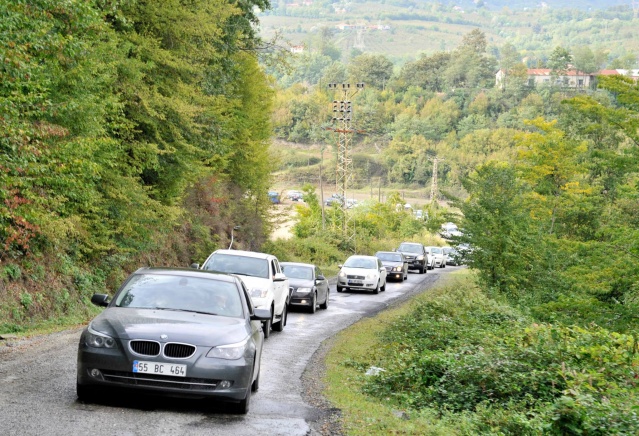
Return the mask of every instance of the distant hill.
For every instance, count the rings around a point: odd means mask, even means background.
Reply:
[[[314,51],[327,42],[334,45],[341,53],[342,60],[347,60],[354,51],[385,54],[397,64],[415,58],[421,53],[430,54],[435,52],[452,50],[459,45],[463,36],[477,27],[486,34],[490,50],[495,52],[506,42],[513,44],[520,54],[530,59],[545,59],[555,47],[560,46],[570,49],[586,46],[608,52],[610,60],[639,54],[639,19],[631,0],[548,0],[544,2],[533,0],[459,0],[448,2],[437,2],[418,0],[368,0],[357,2],[331,2],[327,0],[281,0],[273,3],[273,9],[260,15],[261,35],[268,40],[278,33],[291,45],[304,45],[306,51]],[[639,0],[634,7],[639,8]]]

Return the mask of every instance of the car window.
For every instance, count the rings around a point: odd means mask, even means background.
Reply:
[[[412,253],[421,253],[422,251],[422,246],[418,244],[408,243],[402,243],[397,250]]]
[[[369,269],[373,269],[377,268],[376,260],[371,258],[357,257],[351,257],[344,263],[344,267]]]
[[[257,277],[262,278],[269,278],[269,265],[267,260],[258,258],[231,254],[214,253],[203,266],[203,269],[208,270],[226,273]]]
[[[253,307],[251,298],[250,298],[248,290],[243,282],[241,282],[242,290],[244,294],[244,298],[247,306],[249,315],[253,315],[254,313],[254,307]]]
[[[377,257],[383,261],[393,261],[400,262],[402,261],[402,257],[401,253],[394,253],[390,252],[386,253],[384,252],[380,252],[376,254],[376,258]]]
[[[312,267],[297,265],[282,265],[283,271],[286,276],[290,278],[295,278],[299,279],[312,280],[313,278],[313,269]]]
[[[232,282],[198,277],[189,277],[178,275],[152,274],[136,274],[117,295],[115,303],[116,307],[140,308],[197,312],[234,317],[242,317],[242,308],[240,296],[236,284]]]

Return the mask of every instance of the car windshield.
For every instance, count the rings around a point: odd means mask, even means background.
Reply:
[[[304,266],[296,265],[281,265],[282,269],[284,273],[287,277],[292,278],[311,280],[313,279],[313,268]]]
[[[263,278],[269,278],[269,265],[267,260],[263,259],[238,255],[216,253],[211,256],[207,262],[203,265],[203,269],[220,272]]]
[[[392,252],[384,253],[381,252],[376,254],[376,257],[383,261],[387,261],[400,262],[402,261],[402,257],[401,254],[397,253],[390,253]]]
[[[235,317],[242,317],[242,306],[239,292],[236,283],[197,277],[187,277],[179,275],[151,274],[135,274],[126,284],[122,291],[117,295],[115,305],[121,307],[184,311]]]
[[[399,246],[398,250],[400,251],[412,253],[421,253],[421,246],[418,244],[408,244],[404,243]]]
[[[373,269],[377,269],[377,263],[375,259],[360,257],[349,257],[343,266],[346,267],[354,268]]]

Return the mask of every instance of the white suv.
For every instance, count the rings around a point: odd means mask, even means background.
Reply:
[[[283,331],[287,318],[287,308],[290,293],[288,279],[282,271],[278,259],[274,256],[269,254],[247,251],[221,249],[214,252],[209,256],[200,269],[238,275],[247,286],[254,307],[271,311],[271,319],[263,324],[265,338],[270,336],[271,327],[277,331]],[[193,267],[200,267],[194,263]]]
[[[429,265],[429,269],[432,269],[436,267],[441,268],[445,268],[446,264],[446,256],[442,248],[433,246],[427,246],[425,248],[429,255],[430,264]]]

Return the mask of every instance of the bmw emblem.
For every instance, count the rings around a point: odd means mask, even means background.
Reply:
[[[164,334],[160,335],[160,337],[162,340],[166,340],[168,339],[168,335]]]

